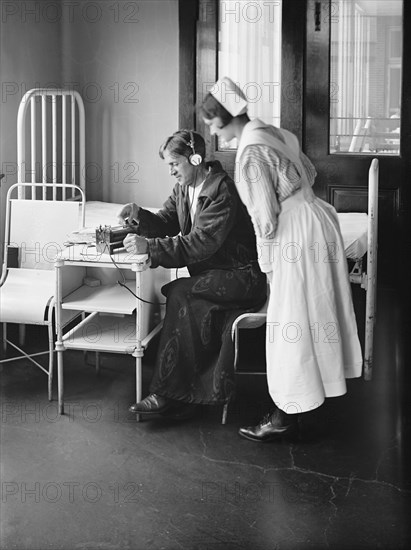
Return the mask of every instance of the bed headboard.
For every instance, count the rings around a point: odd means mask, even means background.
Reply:
[[[19,105],[17,124],[17,145],[18,183],[44,183],[62,184],[52,188],[52,199],[57,200],[76,200],[80,197],[75,191],[72,185],[78,185],[85,193],[85,115],[83,101],[78,91],[47,88],[35,88],[25,93]],[[28,188],[21,186],[18,193],[18,198],[46,198],[47,186],[33,186]]]

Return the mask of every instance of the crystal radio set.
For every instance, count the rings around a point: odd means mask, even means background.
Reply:
[[[123,241],[128,233],[135,233],[136,226],[134,226],[127,223],[125,225],[117,226],[106,225],[104,226],[100,225],[95,232],[96,248],[99,253],[107,253],[112,254],[117,249],[124,248]]]

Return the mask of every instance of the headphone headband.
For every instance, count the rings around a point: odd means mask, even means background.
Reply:
[[[190,137],[190,141],[185,143],[191,148],[192,152],[189,157],[188,159],[191,165],[195,166],[199,166],[202,162],[202,156],[195,151],[195,146],[194,135],[192,131],[191,130],[189,131]]]

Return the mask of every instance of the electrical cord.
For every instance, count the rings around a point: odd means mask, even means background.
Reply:
[[[109,256],[112,262],[121,275],[123,280],[123,282],[117,280],[117,284],[129,291],[135,298],[144,303],[155,305],[166,305],[166,302],[154,302],[146,300],[142,298],[137,295],[127,286],[125,277],[121,270],[115,261],[111,253],[109,253]]]
[[[191,198],[190,195],[189,188],[187,189],[187,193],[189,198],[188,215],[185,222],[183,230],[181,234],[184,236],[190,220],[191,216],[191,211],[194,201],[195,194],[195,190],[197,186],[197,173],[195,176],[195,180],[193,188],[193,193]],[[210,169],[208,169],[206,176],[203,181],[198,185],[203,185],[207,178],[210,172]],[[175,273],[175,278],[178,279],[178,270],[179,268],[177,266]],[[192,221],[192,227],[194,224],[194,218]]]
[[[188,215],[185,222],[183,230],[181,234],[184,236],[190,220],[191,214],[191,209],[193,204],[195,192],[195,190],[197,182],[197,175],[196,178],[194,185],[194,191],[192,197],[190,197],[189,189],[187,189],[187,193],[189,198]],[[178,267],[176,267],[175,276],[176,279],[178,279]]]

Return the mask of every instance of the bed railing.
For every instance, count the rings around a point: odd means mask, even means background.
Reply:
[[[379,163],[378,159],[373,159],[369,171],[368,204],[368,235],[367,258],[367,271],[365,275],[365,280],[361,286],[366,289],[366,322],[365,339],[364,362],[364,380],[371,380],[372,376],[373,360],[373,351],[374,327],[376,320],[376,303],[377,281],[377,264],[378,242],[378,203],[379,181]]]
[[[17,147],[18,183],[28,182],[62,184],[52,188],[52,200],[63,199],[77,200],[79,196],[75,191],[74,184],[85,191],[85,117],[83,100],[77,91],[71,90],[44,88],[37,88],[28,91],[23,97],[18,110],[17,133]],[[37,198],[37,192],[38,186],[32,186],[29,191],[31,197],[25,197],[25,189],[22,185],[18,191],[18,198]],[[47,186],[43,185],[41,189],[41,198],[46,199]],[[30,108],[30,118],[26,111]],[[29,151],[25,151],[27,144]]]

